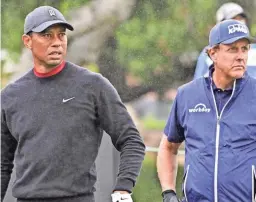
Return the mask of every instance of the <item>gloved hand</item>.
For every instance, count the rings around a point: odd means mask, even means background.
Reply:
[[[167,190],[162,193],[163,201],[164,202],[179,202],[179,198],[178,200],[176,193],[172,190]]]
[[[123,194],[122,192],[122,194],[118,192],[113,192],[115,193],[111,194],[112,200],[112,202],[133,202],[133,201],[130,194],[126,193],[128,194]]]

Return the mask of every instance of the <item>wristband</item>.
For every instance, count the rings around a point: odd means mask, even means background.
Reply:
[[[164,195],[168,193],[172,193],[176,195],[176,192],[174,190],[170,189],[166,190],[162,192],[162,197],[164,197]]]

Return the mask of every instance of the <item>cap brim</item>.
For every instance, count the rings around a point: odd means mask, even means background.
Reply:
[[[74,30],[73,26],[66,22],[59,20],[55,20],[51,21],[45,22],[40,25],[37,27],[32,29],[33,32],[41,32],[51,26],[57,24],[62,24],[66,26],[66,28],[72,31]]]
[[[223,44],[230,44],[235,42],[241,39],[246,39],[250,42],[248,43],[255,43],[256,41],[256,39],[252,37],[238,36],[240,37],[235,37],[224,41],[220,43]]]

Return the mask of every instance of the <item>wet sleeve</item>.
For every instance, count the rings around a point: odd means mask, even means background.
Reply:
[[[1,111],[1,201],[3,201],[10,179],[13,167],[14,154],[17,146],[17,142],[15,138],[13,137],[8,129],[7,125],[6,125],[4,113],[5,112]]]
[[[101,126],[103,130],[110,135],[112,142],[114,146],[120,153],[120,161],[119,170],[117,178],[117,182],[114,190],[124,190],[130,192],[135,185],[136,179],[139,174],[144,157],[145,153],[145,146],[139,133],[133,121],[126,108],[122,102],[116,90],[108,80],[103,77],[99,77],[98,84],[100,89],[100,93],[97,106],[98,110],[98,114]]]

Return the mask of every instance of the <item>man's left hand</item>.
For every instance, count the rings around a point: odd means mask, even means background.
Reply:
[[[133,202],[133,201],[130,194],[128,193],[113,192],[115,193],[111,194],[112,200],[112,202]]]

